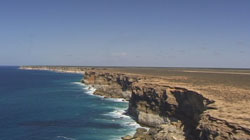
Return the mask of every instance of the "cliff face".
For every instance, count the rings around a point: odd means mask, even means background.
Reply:
[[[168,87],[160,87],[156,88],[150,87],[143,87],[135,86],[132,91],[132,96],[130,102],[129,109],[129,113],[133,115],[139,123],[144,124],[148,126],[156,127],[163,124],[174,125],[178,131],[183,131],[187,137],[191,138],[198,137],[198,132],[197,134],[196,128],[200,120],[200,116],[206,108],[207,104],[212,102],[197,93],[185,89]]]
[[[89,71],[85,72],[84,79],[81,81],[84,83],[92,86],[96,89],[95,94],[105,96],[103,97],[118,98],[123,98],[127,100],[129,100],[131,96],[132,83],[137,82],[138,79],[137,79],[133,77],[128,77],[122,74],[114,74],[98,72],[87,72]]]
[[[228,122],[213,117],[206,111],[210,109],[216,109],[209,106],[215,102],[204,97],[199,93],[182,88],[169,86],[147,81],[153,81],[153,79],[148,78],[136,75],[127,75],[119,73],[112,73],[97,71],[86,71],[82,82],[92,86],[97,89],[94,94],[115,98],[124,98],[129,101],[128,113],[140,124],[151,127],[151,129],[147,132],[143,134],[151,139],[162,140],[181,140],[187,139],[194,140],[192,139],[213,140],[245,140],[249,139],[250,130]]]

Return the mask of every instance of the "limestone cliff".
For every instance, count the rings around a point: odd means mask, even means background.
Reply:
[[[101,95],[106,97],[117,98],[123,98],[127,100],[129,100],[131,96],[132,83],[137,81],[138,80],[134,77],[128,77],[122,74],[116,74],[104,73],[100,72],[86,71],[83,79],[82,82],[88,85],[90,85],[94,87],[96,89],[95,94]]]
[[[139,123],[152,128],[143,135],[151,138],[149,139],[164,140],[178,140],[187,139],[191,140],[195,139],[208,140],[245,140],[250,139],[250,130],[246,128],[221,120],[218,118],[214,118],[209,114],[205,113],[208,109],[216,109],[210,106],[214,101],[206,98],[196,92],[184,88],[172,87],[165,85],[147,82],[153,79],[136,75],[131,75],[119,73],[113,73],[98,71],[85,71],[85,75],[83,81],[83,83],[93,86],[98,90],[93,94],[103,95],[101,96],[116,98],[124,98],[129,101],[128,113]],[[140,139],[146,139],[145,137]]]

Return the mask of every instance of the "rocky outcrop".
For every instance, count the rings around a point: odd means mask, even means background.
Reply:
[[[129,113],[133,115],[139,123],[149,126],[154,127],[161,126],[164,132],[169,132],[166,129],[174,132],[174,136],[177,133],[183,136],[189,137],[191,138],[195,137],[196,133],[195,129],[200,119],[200,115],[206,108],[206,103],[211,102],[207,99],[203,97],[199,94],[188,90],[179,88],[163,87],[159,87],[155,88],[151,87],[143,87],[135,86],[132,90],[132,95],[129,106]],[[170,134],[165,135],[169,136]]]
[[[199,136],[200,139],[215,140],[250,140],[250,129],[246,128],[234,123],[228,122],[224,120],[210,116],[212,115],[205,113],[203,114],[202,114],[201,118],[197,127],[197,131],[198,131],[200,135]]]
[[[90,72],[86,71],[83,79],[82,82],[95,88],[96,90],[94,94],[100,95],[105,97],[116,98],[123,98],[127,100],[129,100],[131,96],[132,83],[135,82],[137,82],[138,79],[134,77],[130,77],[126,76],[123,74],[112,74],[99,72],[99,73],[91,71]]]

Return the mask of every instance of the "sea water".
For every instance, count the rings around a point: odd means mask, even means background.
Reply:
[[[97,96],[93,96],[94,89],[90,88],[79,82],[84,76],[80,74],[58,73],[49,71],[29,70],[22,70],[17,67],[0,67],[0,139],[3,140],[114,140],[119,139],[123,136],[129,134],[133,134],[138,125],[129,116],[123,115],[129,104],[120,100],[108,99]]]

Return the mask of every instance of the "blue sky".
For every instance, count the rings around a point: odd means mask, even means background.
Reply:
[[[173,67],[219,67],[250,68],[250,0],[199,0],[195,1],[189,0],[182,1],[172,0],[0,0],[0,65],[70,65],[115,66],[150,66]]]

